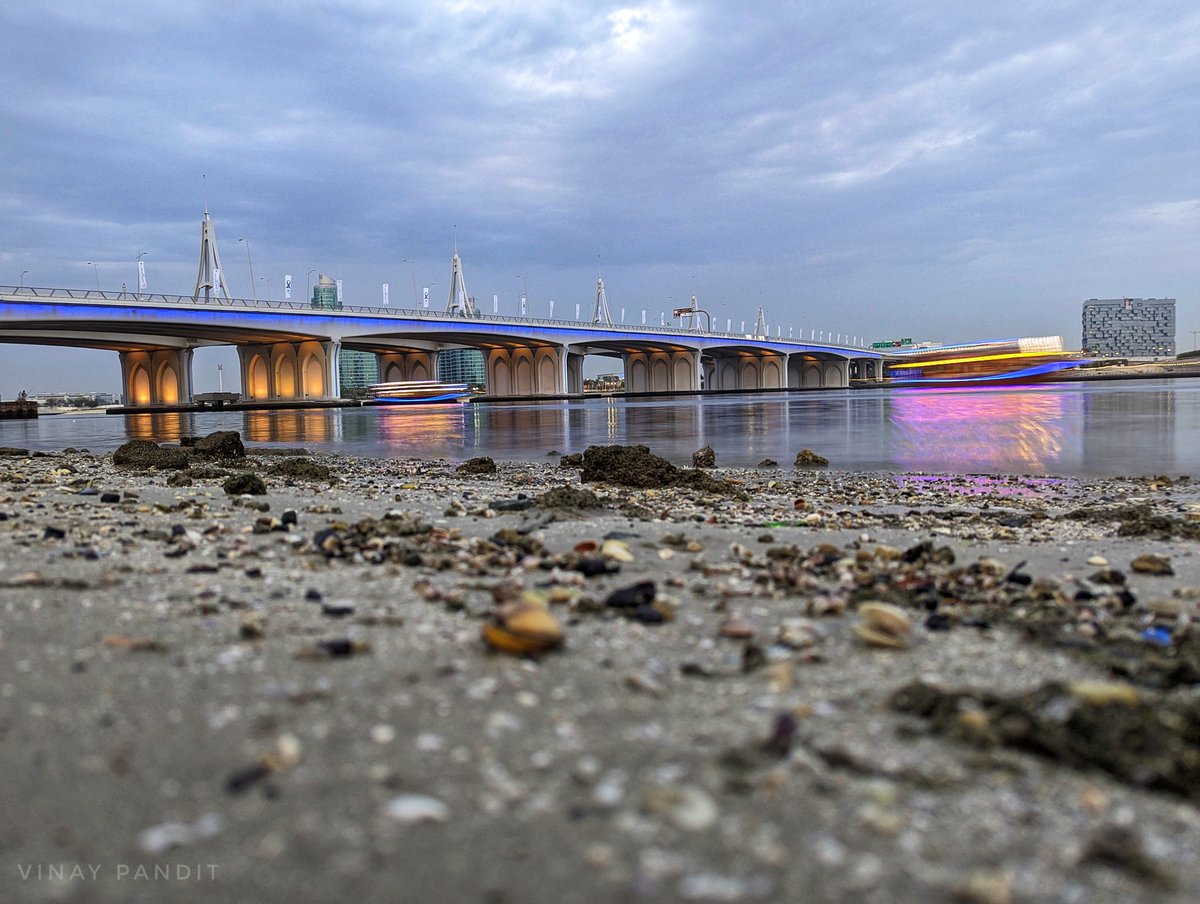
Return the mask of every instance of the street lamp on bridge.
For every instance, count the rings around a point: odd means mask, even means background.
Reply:
[[[306,300],[311,302],[311,275],[316,272],[318,272],[316,268],[312,268],[307,271],[306,276]]]
[[[140,298],[142,290],[146,287],[146,281],[144,275],[144,266],[141,259],[148,254],[144,251],[139,251],[136,260],[136,271],[137,286],[136,297]]]
[[[20,279],[20,287],[23,288],[24,286],[24,277],[29,271],[26,269],[21,272]]]
[[[270,278],[266,276],[260,277],[260,281],[265,281],[267,286],[268,301],[272,301],[270,282]]]
[[[93,267],[96,282],[97,290],[100,291],[100,284],[98,274],[98,264],[95,262],[86,262]]]
[[[251,287],[253,300],[257,301],[256,289],[256,285],[253,271],[250,242],[248,239],[239,237],[237,242],[244,242],[246,247],[247,253]]]

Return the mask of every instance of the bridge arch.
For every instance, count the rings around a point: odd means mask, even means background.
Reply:
[[[304,396],[311,398],[320,398],[325,396],[327,392],[324,375],[325,365],[321,357],[313,351],[305,357],[302,369],[302,382]]]
[[[152,401],[161,404],[177,404],[181,399],[179,374],[168,360],[158,364],[155,375]]]
[[[269,371],[264,356],[260,353],[253,353],[246,364],[245,392],[248,398],[258,400],[270,398],[270,386]]]
[[[295,359],[289,348],[288,352],[279,355],[275,361],[275,377],[276,397],[280,399],[294,399],[297,395],[297,380]]]
[[[151,401],[151,382],[146,366],[139,363],[134,365],[130,371],[127,397],[129,402],[134,405],[148,405]]]

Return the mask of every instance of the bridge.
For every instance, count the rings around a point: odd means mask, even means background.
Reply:
[[[193,398],[192,359],[195,348],[224,345],[237,347],[244,401],[335,400],[339,394],[338,356],[343,348],[376,354],[381,381],[437,379],[437,355],[446,348],[477,348],[483,355],[489,396],[557,396],[583,393],[583,357],[594,354],[622,359],[628,393],[846,387],[852,378],[881,379],[882,353],[848,346],[672,327],[653,327],[374,307],[314,308],[307,303],[66,289],[0,286],[0,342],[105,349],[118,353],[126,407],[152,407],[188,404]]]

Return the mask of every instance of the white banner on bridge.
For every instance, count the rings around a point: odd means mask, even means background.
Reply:
[[[147,283],[145,273],[145,266],[143,261],[140,260],[137,262],[138,266],[138,270],[139,286],[141,290],[145,290],[147,287]]]
[[[521,317],[525,317],[527,310],[527,301],[526,296],[522,293],[520,304],[520,311]]]
[[[550,299],[549,304],[549,318],[553,320],[554,312],[554,301]]]
[[[342,280],[338,279],[336,282],[336,299],[339,309],[342,305],[343,297],[343,287]]]
[[[576,302],[575,309],[575,320],[579,322],[580,316],[580,304]]]
[[[220,288],[221,286],[221,274],[219,268],[213,268],[212,275],[213,284],[212,288],[214,288],[219,299],[221,292]]]
[[[493,314],[498,314],[498,294],[493,294]]]
[[[429,306],[429,299],[430,287],[423,287],[423,296],[422,307],[427,310]]]
[[[389,283],[382,283],[382,302],[384,306],[389,306]]]
[[[292,276],[289,274],[285,274],[284,279],[284,300],[290,300],[292,296]]]

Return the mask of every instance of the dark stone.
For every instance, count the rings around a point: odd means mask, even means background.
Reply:
[[[246,453],[239,431],[217,431],[197,440],[192,447],[197,454],[212,458],[229,459],[244,458]]]
[[[167,485],[173,487],[178,487],[191,486],[193,482],[192,476],[188,470],[179,471],[171,475],[167,480]]]
[[[255,784],[271,775],[272,769],[265,763],[260,762],[232,774],[226,781],[226,790],[232,794],[238,794],[246,790]]]
[[[113,462],[115,466],[142,469],[182,470],[188,467],[188,454],[181,449],[164,448],[149,440],[134,439],[127,442],[118,448],[113,455]]]
[[[656,587],[653,581],[642,581],[633,585],[615,590],[604,600],[607,606],[617,608],[631,608],[649,605],[655,600]]]
[[[931,613],[925,620],[924,624],[927,629],[931,631],[948,631],[951,627],[951,623],[949,617],[944,614],[938,613]]]
[[[230,476],[223,482],[223,488],[226,494],[233,496],[242,495],[264,495],[267,491],[266,485],[260,477],[250,472],[245,472]]]
[[[321,610],[323,615],[336,618],[345,617],[353,614],[355,610],[354,605],[344,604],[338,605],[326,604],[322,604]]]
[[[581,469],[583,466],[584,453],[572,453],[561,456],[560,461],[560,468],[566,468]]]
[[[305,595],[304,597],[306,601],[315,602],[320,602],[323,598],[323,594],[318,590],[314,588],[310,588],[305,591]]]
[[[775,468],[779,467],[778,462],[770,458],[766,458],[758,463],[757,467],[765,469],[770,468]]]
[[[43,539],[62,539],[66,537],[66,530],[56,526],[46,526],[43,535]]]
[[[284,525],[298,525],[298,517],[297,512],[293,509],[286,509],[280,516],[281,523]]]
[[[27,457],[31,454],[28,449],[17,448],[13,447],[0,447],[0,456],[13,457]]]
[[[655,488],[669,486],[679,470],[668,461],[650,452],[649,448],[643,445],[624,446],[610,445],[606,446],[591,446],[584,452],[581,479],[586,482],[605,482],[625,486],[641,488]]]
[[[692,463],[694,468],[712,468],[716,466],[716,457],[715,452],[711,446],[706,446],[694,452],[692,456]]]
[[[301,457],[285,458],[271,465],[268,469],[269,474],[290,478],[325,480],[330,477],[331,472],[328,467]]]
[[[102,493],[100,497],[100,502],[111,504],[120,502],[120,494],[112,492]]]
[[[515,512],[527,510],[535,505],[535,500],[528,498],[522,499],[498,500],[491,502],[488,507],[497,512]]]
[[[586,557],[578,560],[573,566],[573,570],[581,573],[586,577],[592,577],[618,573],[620,569],[620,564],[600,557]]]
[[[455,468],[456,473],[471,476],[482,476],[493,475],[497,473],[498,469],[493,459],[487,456],[481,456],[470,459]]]
[[[805,448],[800,451],[796,456],[794,463],[795,467],[826,467],[830,464],[828,460],[809,449]]]
[[[652,605],[641,605],[632,610],[629,616],[632,620],[645,624],[660,624],[665,623],[666,619],[663,613]]]
[[[334,639],[322,640],[317,643],[317,648],[332,657],[348,657],[354,653],[354,644],[349,638],[336,638]]]

